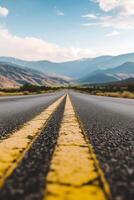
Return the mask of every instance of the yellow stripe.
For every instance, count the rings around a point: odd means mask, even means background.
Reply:
[[[37,138],[43,129],[46,125],[48,121],[51,117],[53,113],[60,104],[65,96],[64,96],[60,98],[46,109],[40,114],[38,115],[32,120],[28,122],[19,130],[15,132],[8,138],[0,141],[0,188],[2,187],[4,183],[8,176],[10,176],[13,171],[17,166],[18,164],[23,158],[25,154],[29,149]]]
[[[92,147],[86,141],[85,136],[80,126],[72,105],[70,100],[67,95],[65,110],[64,114],[59,133],[59,137],[57,145],[54,153],[49,172],[47,178],[47,185],[44,200],[106,200],[110,198],[110,192],[109,187],[105,179],[102,171],[100,168],[95,155],[93,152]],[[102,188],[102,182],[104,186]]]

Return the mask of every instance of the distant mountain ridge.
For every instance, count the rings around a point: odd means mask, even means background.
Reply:
[[[108,56],[110,55],[95,57],[97,58],[90,58],[77,60],[73,61],[57,63],[52,62],[48,61],[26,61],[9,57],[0,57],[0,61],[8,62],[22,66],[23,68],[25,67],[33,69],[40,71],[44,73],[53,73],[66,76],[71,78],[76,79],[86,76],[87,74],[91,74],[93,71],[101,69],[107,69],[116,67],[123,64],[123,63],[130,62],[134,62],[134,53],[127,53],[129,54],[124,54],[116,56]]]
[[[128,74],[134,73],[134,62],[127,62],[125,63],[124,63],[121,65],[117,67],[109,69],[104,70],[105,72],[106,74],[106,72],[109,73],[123,73],[121,72],[125,73],[129,73]]]
[[[87,59],[81,60],[72,61],[68,62],[58,63],[42,60],[43,61],[25,61],[18,59],[7,57],[0,57],[0,61],[2,61],[11,63],[19,65],[23,68],[26,67],[28,68],[37,70],[44,73],[54,73],[59,75],[68,76],[66,77],[76,78],[82,75],[86,75],[85,74],[81,66],[88,67],[88,64]]]
[[[102,83],[113,82],[126,79],[131,78],[133,78],[134,76],[134,62],[127,62],[117,67],[109,69],[103,70],[97,70],[87,76],[82,78],[82,79],[79,80],[79,82],[84,83]]]
[[[24,84],[27,83],[29,83],[34,85],[57,86],[55,85],[65,84],[69,82],[65,80],[59,77],[59,78],[54,77],[50,77],[42,73],[37,71],[38,70],[26,69],[26,68],[24,69],[19,66],[15,65],[17,64],[12,64],[1,62],[0,63],[0,88],[10,88],[19,87]]]

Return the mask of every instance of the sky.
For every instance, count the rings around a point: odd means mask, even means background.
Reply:
[[[124,53],[134,52],[134,0],[0,0],[0,56],[9,56],[29,60],[48,60],[56,62],[60,62],[85,58],[89,58],[104,55],[116,55]]]

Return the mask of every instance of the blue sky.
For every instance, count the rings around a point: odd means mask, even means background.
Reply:
[[[13,56],[28,60],[35,59],[33,60],[44,59],[58,61],[63,61],[77,59],[85,57],[90,57],[107,54],[119,54],[133,51],[134,37],[134,2],[131,0],[22,0],[0,0],[0,55]]]

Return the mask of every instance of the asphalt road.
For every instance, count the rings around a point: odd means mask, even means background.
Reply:
[[[32,147],[27,153],[16,169],[6,182],[6,183],[0,192],[0,200],[42,200],[44,196],[45,187],[46,187],[45,181],[47,174],[49,170],[51,160],[56,143],[57,143],[59,127],[62,119],[63,113],[64,112],[65,98],[54,114],[49,122],[47,126],[48,127],[44,129],[41,134],[35,142]]]
[[[70,94],[78,116],[79,116],[82,123],[86,131],[87,136],[90,140],[93,146],[98,159],[109,183],[112,191],[113,199],[120,200],[134,200],[134,100],[126,99],[119,99],[115,98],[105,97],[92,96],[87,94],[83,94],[76,92],[71,91]]]
[[[55,93],[52,93],[37,95],[24,96],[0,97],[0,140],[8,136],[12,131],[17,129],[26,122],[31,119],[38,114],[52,103],[61,96],[63,95],[63,92],[59,92]]]
[[[69,91],[70,96],[77,114],[86,132],[87,137],[92,145],[110,186],[113,198],[113,200],[134,200],[134,100],[113,98],[109,97],[99,97],[72,91]],[[52,156],[58,137],[58,133],[63,115],[65,102],[64,100],[60,106],[54,114],[47,127],[33,145],[29,152],[27,153],[22,161],[8,180],[0,193],[0,199],[5,200],[34,200],[40,200],[43,198],[45,185],[45,179],[49,169]],[[4,97],[0,98],[0,139],[7,137],[13,130],[17,129],[27,121],[31,119],[65,93],[64,90],[63,92],[51,93],[51,94],[14,97]]]

